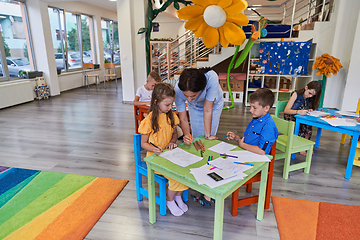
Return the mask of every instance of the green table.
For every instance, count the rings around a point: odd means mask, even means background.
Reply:
[[[233,181],[215,188],[210,188],[206,185],[199,185],[192,174],[190,173],[190,169],[200,167],[207,163],[208,156],[213,156],[216,160],[220,155],[209,150],[205,150],[202,160],[186,167],[181,167],[155,154],[143,159],[147,162],[148,174],[149,206],[149,222],[153,225],[156,221],[155,187],[154,174],[154,170],[177,181],[188,186],[188,187],[213,198],[216,202],[215,206],[214,229],[214,235],[213,239],[222,239],[224,207],[224,200],[237,189],[255,175],[261,171],[261,179],[259,193],[259,197],[257,213],[257,220],[261,221],[263,218],[265,194],[269,162],[255,162],[254,167],[244,172],[249,175],[243,179]],[[195,138],[195,141],[201,139],[207,149],[221,142],[218,140],[205,140],[203,137]],[[177,146],[184,150],[194,154],[200,156],[200,151],[196,151],[193,145],[188,146],[183,144]],[[237,150],[241,150],[238,146]]]

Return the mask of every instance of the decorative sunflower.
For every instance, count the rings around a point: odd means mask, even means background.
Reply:
[[[246,38],[244,31],[238,26],[246,26],[250,20],[241,12],[248,7],[248,3],[244,0],[191,0],[195,5],[186,6],[177,11],[177,14],[180,19],[187,20],[185,27],[188,30],[194,31],[196,37],[202,37],[204,43],[207,48],[215,47],[219,41],[223,47],[227,47],[230,43],[236,45],[242,45]]]
[[[316,61],[312,68],[313,70],[318,69],[316,75],[320,75],[324,74],[326,77],[330,77],[332,72],[336,77],[338,70],[343,67],[340,62],[340,60],[336,58],[329,55],[329,54],[326,53],[319,57],[316,57]]]

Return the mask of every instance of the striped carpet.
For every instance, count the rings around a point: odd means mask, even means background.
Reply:
[[[62,173],[3,167],[0,166],[0,239],[47,239],[83,239],[129,181],[123,180],[95,177]]]

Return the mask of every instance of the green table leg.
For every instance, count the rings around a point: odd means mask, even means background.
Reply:
[[[224,199],[221,198],[221,196],[216,196],[215,199],[215,208],[214,227],[214,234],[213,238],[214,240],[218,240],[222,239],[223,227],[224,206]]]
[[[156,222],[156,212],[155,193],[155,184],[154,171],[151,167],[151,164],[147,163],[148,171],[148,186],[149,204],[149,221],[152,225],[153,224]]]
[[[265,198],[266,188],[268,173],[268,169],[269,163],[267,162],[263,167],[261,173],[261,178],[259,192],[258,204],[257,215],[257,220],[262,221],[264,212],[264,208]]]

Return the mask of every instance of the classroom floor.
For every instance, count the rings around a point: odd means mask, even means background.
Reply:
[[[157,209],[157,222],[152,226],[148,221],[148,200],[136,201],[133,148],[132,137],[134,133],[134,122],[133,105],[123,104],[121,88],[116,91],[114,82],[110,82],[107,89],[96,89],[93,84],[90,90],[82,88],[64,92],[59,96],[53,97],[48,100],[36,101],[0,110],[0,166],[7,166],[87,175],[131,180],[110,207],[89,233],[85,239],[102,240],[119,239],[123,240],[172,239],[213,239],[213,229],[214,208],[205,208],[189,199],[189,211],[180,217],[174,217],[169,213],[161,217]],[[359,205],[360,199],[360,168],[354,166],[350,181],[344,178],[349,148],[349,138],[344,146],[340,144],[341,134],[323,130],[320,147],[314,151],[310,175],[300,170],[291,173],[288,180],[282,179],[283,160],[276,161],[275,166],[272,195],[291,198],[344,204]],[[230,197],[225,200],[223,239],[227,240],[238,239],[280,239],[272,205],[269,210],[265,210],[264,218],[261,223],[255,219],[257,204],[238,209],[238,217],[232,217],[230,213]],[[252,118],[248,108],[238,104],[232,109],[223,111],[217,136],[224,136],[229,130],[241,135]],[[304,156],[297,155],[295,161],[304,160]],[[248,195],[242,187],[239,194],[243,196]],[[254,184],[253,193],[257,192],[259,184]],[[316,134],[314,130],[313,140]]]

